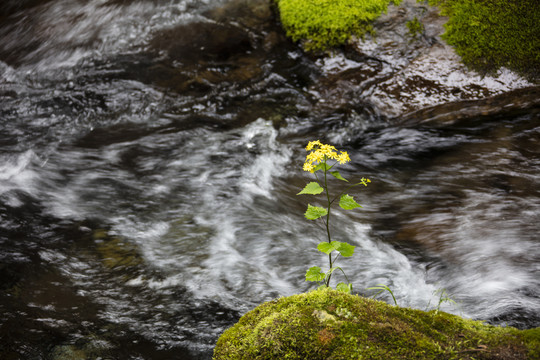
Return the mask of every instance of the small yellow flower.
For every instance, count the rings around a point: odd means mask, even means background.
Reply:
[[[313,152],[309,153],[306,157],[306,162],[312,163],[316,161],[315,154],[315,152]]]
[[[336,149],[334,146],[326,144],[321,144],[319,150],[325,156],[329,159],[337,159],[337,156]]]
[[[336,159],[340,164],[344,164],[350,161],[350,158],[347,152],[343,151],[342,150],[339,156],[338,155]]]
[[[334,146],[326,144],[321,144],[320,147],[321,151],[322,151],[327,154],[331,153],[332,151],[336,151],[336,148]]]
[[[314,152],[312,152],[314,161],[318,162],[322,162],[324,159],[324,153],[318,150]]]
[[[332,159],[337,160],[338,159],[338,155],[337,152],[333,151],[329,151],[326,155],[329,159]]]
[[[318,140],[314,140],[316,141],[310,141],[306,147],[306,151],[309,151],[313,149],[316,145],[320,146],[322,145],[320,141]]]
[[[325,150],[335,150],[337,149],[333,146],[328,144],[321,144],[320,147]]]
[[[303,169],[304,171],[313,172],[313,168],[314,168],[312,164],[307,162],[305,164],[304,162]]]
[[[341,164],[345,164],[351,160],[347,152],[343,151],[339,151],[340,154],[338,156],[338,150],[334,146],[327,144],[323,144],[318,140],[310,141],[306,147],[306,151],[311,151],[306,157],[306,161],[304,165],[304,170],[313,172],[314,164],[326,162],[329,159],[335,160]],[[305,170],[308,163],[311,167],[310,170]]]

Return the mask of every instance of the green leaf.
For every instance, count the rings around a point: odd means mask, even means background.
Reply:
[[[338,284],[337,283],[336,290],[341,291],[347,293],[351,293],[352,289],[352,284],[346,284],[342,282]]]
[[[335,241],[330,242],[332,243],[325,242],[321,242],[317,247],[318,250],[326,254],[330,254],[333,251],[338,251],[341,255],[345,257],[349,257],[353,255],[354,253],[355,246],[353,246],[347,243],[343,242]]]
[[[326,171],[330,170],[333,166],[328,165],[326,162],[323,162],[314,167],[313,171],[316,171],[321,170]]]
[[[343,256],[345,257],[349,257],[353,255],[354,253],[355,246],[353,246],[347,243],[343,242],[339,242],[339,246],[336,246],[336,250]]]
[[[318,282],[324,280],[325,276],[325,275],[318,266],[314,266],[314,267],[309,268],[306,273],[306,281]]]
[[[309,204],[308,203],[308,208],[306,212],[305,213],[305,217],[309,220],[315,220],[323,216],[327,215],[328,212],[327,209],[320,207],[313,206]]]
[[[374,295],[374,297],[381,293],[385,291],[388,291],[391,295],[396,306],[397,306],[397,302],[392,290],[387,286],[383,284],[377,284],[377,286],[366,288],[369,290],[380,290],[379,292]]]
[[[316,195],[321,193],[325,190],[316,182],[311,182],[307,184],[302,191],[297,194],[297,195],[304,194]]]
[[[325,242],[321,242],[317,247],[318,250],[326,254],[329,254],[336,249],[331,243]]]
[[[348,182],[348,180],[341,176],[341,175],[338,171],[335,171],[331,172],[331,174],[332,175],[336,178],[340,180],[342,180]]]
[[[346,210],[351,210],[356,208],[361,207],[354,199],[353,197],[346,194],[343,194],[340,199],[339,204],[340,207]]]

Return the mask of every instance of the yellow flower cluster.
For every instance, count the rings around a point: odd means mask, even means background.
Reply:
[[[318,139],[314,141],[310,141],[306,147],[306,151],[310,151],[303,166],[304,171],[314,172],[315,165],[325,162],[329,159],[335,160],[341,164],[344,164],[350,161],[350,158],[347,152],[343,151],[339,151],[339,155],[337,152],[338,151],[334,146],[326,144],[322,144]]]

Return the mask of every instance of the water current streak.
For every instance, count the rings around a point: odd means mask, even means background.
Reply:
[[[384,59],[345,51],[323,60],[306,54],[285,38],[267,1],[244,1],[150,0],[29,1],[7,1],[0,12],[0,357],[32,359],[76,357],[134,359],[209,359],[218,336],[245,312],[264,301],[310,289],[303,279],[305,269],[324,260],[313,250],[323,234],[303,218],[306,203],[295,195],[307,179],[301,169],[306,141],[320,138],[348,151],[353,162],[341,172],[347,178],[371,177],[373,183],[357,197],[364,208],[355,214],[336,212],[333,238],[356,245],[358,255],[342,264],[358,292],[368,294],[366,288],[383,282],[392,288],[400,305],[426,309],[438,301],[435,290],[445,288],[461,306],[443,310],[500,324],[534,328],[540,324],[539,242],[540,186],[540,129],[537,104],[528,102],[515,111],[501,110],[487,117],[473,115],[475,106],[491,106],[489,102],[464,102],[454,118],[449,105],[409,114],[405,122],[393,122],[396,82],[407,73]],[[412,61],[419,48],[400,59],[399,66]],[[442,112],[446,121],[436,123]]]

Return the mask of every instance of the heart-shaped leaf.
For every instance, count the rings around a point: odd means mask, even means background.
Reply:
[[[343,194],[340,199],[339,204],[340,207],[346,210],[351,210],[356,208],[361,207],[354,199],[351,195]]]
[[[311,182],[307,184],[302,191],[297,194],[297,195],[304,194],[316,195],[321,193],[325,190],[316,182]]]
[[[333,244],[326,242],[321,242],[317,247],[318,250],[326,254],[329,254],[336,249]]]
[[[306,273],[306,281],[318,282],[324,280],[325,276],[325,275],[318,266],[314,266],[314,267],[309,268]]]
[[[338,284],[337,283],[336,290],[341,291],[347,293],[351,293],[352,289],[352,284],[346,284],[342,282]]]
[[[349,257],[353,255],[354,253],[355,246],[353,246],[347,243],[343,242],[339,242],[339,246],[336,247],[336,249],[341,255],[345,257]]]
[[[305,217],[309,220],[315,220],[323,216],[327,215],[327,209],[320,207],[313,206],[308,204],[308,208],[306,212],[305,213]]]

